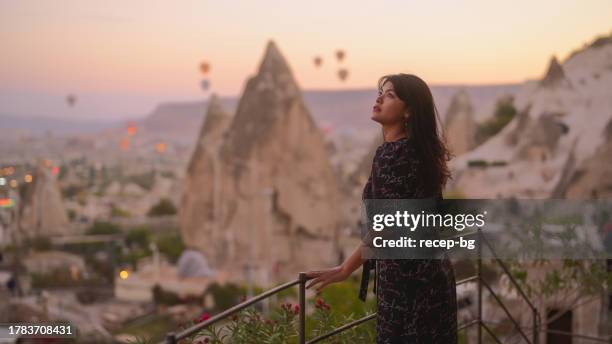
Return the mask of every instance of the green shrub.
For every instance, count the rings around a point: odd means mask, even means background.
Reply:
[[[102,281],[95,276],[87,279],[85,279],[80,275],[78,279],[74,280],[69,269],[65,268],[58,268],[45,273],[37,273],[35,272],[30,274],[32,288],[39,289],[54,288],[77,287],[79,286],[84,287],[98,286]]]
[[[85,260],[90,273],[99,276],[102,281],[109,284],[114,282],[115,277],[115,271],[114,262],[110,260],[105,260],[101,261],[91,256],[86,256]]]
[[[499,100],[493,117],[478,126],[476,134],[476,144],[479,145],[498,133],[515,117],[517,111],[513,104],[513,99],[511,98]]]
[[[153,171],[149,171],[151,172],[147,172],[140,174],[128,176],[126,179],[126,182],[132,182],[149,191],[151,190],[155,181],[155,172]]]
[[[128,211],[120,208],[113,204],[111,208],[111,216],[114,217],[131,217],[131,213]]]
[[[152,233],[148,225],[141,225],[143,226],[138,226],[130,229],[126,236],[126,244],[131,247],[136,246],[144,250],[149,250],[149,245],[152,239]]]
[[[76,200],[79,205],[83,206],[87,204],[87,202],[88,194],[86,190],[82,190],[76,194]]]
[[[185,249],[185,247],[180,236],[177,232],[176,234],[166,235],[159,237],[156,242],[158,248],[160,252],[166,256],[171,263],[176,263],[181,254]]]
[[[177,209],[176,208],[170,199],[164,198],[158,202],[158,203],[151,207],[147,214],[149,216],[156,216],[173,215],[177,213]]]
[[[96,221],[86,230],[86,234],[91,235],[99,235],[118,234],[122,232],[121,227],[114,223],[102,221]]]
[[[443,199],[463,199],[466,197],[464,192],[460,189],[458,188],[454,188],[454,189],[447,191],[443,192]]]
[[[139,250],[129,251],[130,252],[120,254],[118,258],[118,265],[129,265],[136,272],[138,267],[138,262],[142,259],[151,255],[150,251]]]
[[[487,161],[483,160],[471,160],[469,161],[468,162],[468,167],[487,167],[488,165]]]
[[[253,307],[247,308],[231,316],[229,322],[220,327],[210,326],[202,330],[190,338],[186,339],[188,343],[204,342],[214,344],[233,343],[240,344],[255,343],[278,344],[291,343],[296,341],[298,337],[298,320],[300,309],[299,304],[283,303],[278,306],[268,315],[262,314]],[[361,317],[354,314],[343,314],[328,303],[320,296],[319,296],[307,302],[315,308],[313,314],[308,317],[306,339],[311,339],[356,319]],[[375,319],[367,322],[332,337],[323,343],[331,342],[340,344],[367,343],[375,342]],[[179,327],[179,331],[186,329],[193,324],[187,323]],[[196,324],[206,319],[195,319]]]
[[[489,167],[497,167],[506,166],[508,162],[501,160],[500,160],[489,162],[488,161],[479,159],[480,160],[472,160],[468,161],[468,167],[486,168]]]
[[[60,181],[64,179],[67,174],[67,166],[64,164],[62,164],[59,169],[58,178]]]
[[[177,324],[175,323],[170,315],[165,315],[151,314],[133,321],[129,321],[120,328],[114,331],[113,334],[126,334],[133,335],[135,338],[128,342],[132,344],[155,344],[164,340],[167,332],[174,331],[177,329]],[[186,343],[186,341],[181,341],[181,343]]]
[[[26,240],[26,247],[30,247],[38,251],[46,251],[51,250],[52,246],[51,242],[49,238],[44,236],[37,236]]]
[[[63,198],[70,199],[77,196],[78,194],[86,191],[86,187],[83,185],[79,185],[71,184],[62,189],[61,191]]]
[[[175,305],[181,303],[180,297],[177,294],[170,291],[163,290],[160,285],[156,284],[153,288],[152,293],[153,291],[153,297],[155,304],[171,305]]]
[[[241,298],[245,294],[243,289],[237,285],[232,283],[227,283],[224,285],[214,282],[209,285],[205,291],[203,296],[205,297],[210,294],[214,301],[214,306],[211,310],[219,312],[229,308],[239,303]]]
[[[74,220],[76,217],[76,211],[73,209],[68,209],[67,212],[67,217],[68,217],[70,221],[74,221]]]

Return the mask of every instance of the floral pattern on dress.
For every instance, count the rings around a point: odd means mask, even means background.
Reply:
[[[456,288],[454,272],[448,256],[443,259],[377,259],[374,263],[370,260],[364,264],[364,271],[375,264],[377,273],[375,287],[377,299],[376,344],[415,343],[457,343],[457,317]],[[437,195],[426,194],[420,177],[421,165],[414,140],[406,137],[396,141],[385,142],[377,148],[373,161],[371,174],[363,190],[363,199],[412,199],[432,197]],[[366,283],[364,292],[362,283],[361,295],[368,291]],[[367,277],[365,273],[362,278]]]

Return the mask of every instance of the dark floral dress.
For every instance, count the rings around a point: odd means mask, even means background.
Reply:
[[[452,266],[448,258],[442,259],[387,259],[369,260],[364,264],[360,297],[364,299],[367,292],[367,279],[371,268],[376,268],[375,290],[377,297],[376,344],[391,343],[457,343],[457,315],[455,279]],[[427,194],[419,180],[420,163],[416,153],[416,146],[413,139],[403,138],[396,141],[383,143],[377,150],[374,157],[371,174],[363,192],[363,199],[412,199],[436,196]]]

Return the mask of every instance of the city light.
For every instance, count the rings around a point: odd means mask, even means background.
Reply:
[[[128,278],[129,274],[127,270],[121,270],[119,274],[119,277],[124,280]]]
[[[12,175],[15,171],[14,167],[10,166],[2,169],[3,174],[6,176]]]
[[[120,147],[122,150],[126,150],[129,149],[129,139],[127,138],[122,138],[120,142]]]
[[[127,131],[128,135],[132,136],[133,135],[136,133],[136,127],[133,123],[129,123],[127,129]]]
[[[3,208],[8,208],[13,207],[15,203],[13,199],[11,198],[0,198],[0,207]]]

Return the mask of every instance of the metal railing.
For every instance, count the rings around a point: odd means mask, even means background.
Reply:
[[[483,285],[486,287],[490,294],[497,301],[520,334],[527,342],[536,344],[539,343],[539,331],[540,321],[539,312],[516,281],[503,261],[496,256],[493,248],[484,236],[480,235],[480,228],[478,232],[481,239],[488,247],[490,249],[493,256],[493,261],[497,262],[516,290],[531,310],[533,327],[532,340],[530,341],[519,324],[517,322],[511,314],[503,302],[486,281],[482,277],[482,245],[479,243],[478,248],[477,273],[478,279],[478,320],[480,324],[478,332],[478,342],[482,343],[482,332],[481,328],[485,328],[489,334],[498,342],[500,341],[497,337],[482,320],[482,289]]]
[[[481,236],[493,255],[492,260],[498,263],[504,273],[531,310],[532,316],[532,334],[531,338],[523,331],[526,327],[519,324],[501,299],[494,291],[492,287],[482,276],[482,245],[478,245],[478,254],[476,275],[457,281],[456,286],[473,281],[477,281],[477,318],[457,326],[458,332],[478,324],[477,337],[478,344],[483,342],[483,329],[498,343],[502,343],[489,326],[495,323],[483,321],[483,286],[488,290],[490,295],[496,300],[523,339],[528,343],[539,344],[539,332],[556,332],[552,330],[542,330],[541,328],[539,312],[516,281],[503,261],[495,256],[492,246]],[[305,311],[306,299],[305,295],[306,283],[309,279],[304,272],[300,272],[297,279],[278,286],[241,303],[189,328],[177,333],[173,332],[167,333],[164,343],[169,344],[176,344],[179,340],[189,337],[214,324],[256,303],[293,286],[298,285],[299,289],[298,344],[313,344],[338,334],[376,318],[376,312],[343,325],[330,332],[306,341],[306,315]],[[608,339],[573,334],[563,333],[564,334],[593,340],[604,341]],[[468,235],[479,233],[475,232]]]
[[[305,343],[305,284],[309,278],[306,277],[306,273],[300,271],[298,279],[286,283],[278,286],[228,309],[212,317],[207,320],[193,326],[178,333],[172,332],[166,334],[165,343],[170,344],[175,344],[180,340],[192,336],[205,328],[218,322],[254,304],[271,296],[299,284],[299,302],[300,306],[299,313],[299,343]]]

